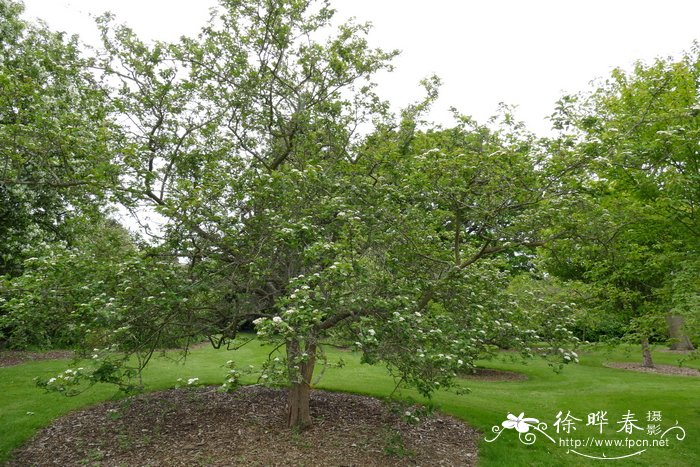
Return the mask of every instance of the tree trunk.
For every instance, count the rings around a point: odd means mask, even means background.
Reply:
[[[654,366],[652,358],[651,351],[648,338],[645,337],[641,339],[642,350],[643,352],[643,360],[644,358],[643,366],[647,368],[654,368]]]
[[[675,350],[692,351],[694,348],[687,335],[683,332],[684,322],[683,316],[669,314],[665,316],[668,327],[669,336],[671,340],[670,350]]]
[[[288,418],[287,423],[289,428],[305,429],[311,425],[310,406],[310,385],[314,370],[315,362],[316,344],[303,343],[295,340],[287,342],[287,354],[291,384],[288,393]],[[300,359],[304,357],[304,352],[308,356],[306,361],[299,362]],[[299,370],[293,367],[298,364]]]
[[[303,429],[311,425],[311,421],[309,405],[310,399],[310,386],[305,382],[292,384],[288,391],[288,427]]]

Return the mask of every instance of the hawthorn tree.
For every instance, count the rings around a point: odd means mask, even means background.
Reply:
[[[159,249],[181,259],[180,270],[158,295],[145,298],[148,319],[138,321],[145,327],[132,342],[149,335],[148,345],[112,345],[131,333],[103,334],[95,370],[80,373],[90,381],[120,381],[135,374],[125,366],[132,348],[141,351],[136,373],[167,335],[207,336],[216,347],[233,342],[244,323],[254,323],[259,339],[276,345],[260,371],[260,383],[288,385],[288,426],[310,425],[309,393],[317,361],[324,360],[323,347],[328,341],[353,343],[368,364],[383,360],[400,385],[410,384],[426,395],[450,385],[457,372],[470,369],[475,359],[507,345],[529,354],[531,342],[572,340],[562,321],[567,310],[549,310],[546,318],[519,306],[506,292],[513,255],[524,254],[558,234],[550,228],[554,218],[565,214],[572,204],[560,179],[570,168],[541,151],[540,144],[505,112],[502,121],[486,128],[457,113],[455,127],[446,129],[421,124],[421,117],[437,96],[438,79],[424,81],[427,97],[394,117],[373,91],[372,75],[388,68],[394,53],[368,47],[368,25],[350,23],[333,28],[333,11],[327,3],[307,0],[226,0],[197,38],[182,38],[178,43],[143,43],[129,28],[114,25],[109,15],[100,20],[105,49],[96,62],[110,88],[115,121],[121,123],[120,137],[112,141],[115,163],[120,169],[120,185],[112,191],[130,208],[146,202],[164,218]],[[68,392],[77,379],[74,372],[43,386]],[[106,305],[115,297],[129,318],[128,297],[115,288],[117,297],[103,296]],[[224,387],[235,387],[241,371],[232,368]],[[555,345],[557,358],[574,361],[576,356]],[[145,270],[149,280],[157,281],[158,271]]]

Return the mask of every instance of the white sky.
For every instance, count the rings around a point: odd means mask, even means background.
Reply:
[[[636,60],[650,60],[656,57],[675,55],[690,48],[694,40],[700,39],[700,1],[692,0],[331,0],[342,18],[353,16],[359,20],[373,22],[372,44],[387,49],[400,49],[404,53],[395,61],[396,72],[380,77],[380,93],[399,108],[421,97],[417,82],[428,74],[437,73],[445,83],[432,118],[447,123],[447,110],[451,105],[483,122],[496,111],[499,101],[517,106],[517,116],[526,122],[531,130],[544,135],[550,126],[544,118],[552,112],[556,100],[566,92],[572,93],[588,89],[590,80],[607,76],[612,68],[620,66],[627,68]],[[88,43],[97,40],[96,29],[90,16],[109,10],[143,37],[153,39],[176,40],[180,35],[195,35],[208,18],[208,9],[218,3],[214,0],[25,0],[27,18],[43,18],[52,28],[80,34]]]

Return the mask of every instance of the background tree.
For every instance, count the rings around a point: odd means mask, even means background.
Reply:
[[[113,294],[115,265],[136,253],[136,247],[129,235],[114,220],[98,224],[74,219],[70,228],[74,232],[71,245],[58,241],[36,245],[31,251],[35,256],[26,259],[23,265],[23,274],[16,276],[5,276],[2,289],[4,298],[2,304],[6,314],[0,318],[0,329],[9,345],[16,348],[69,348],[84,340],[89,329],[93,329],[100,313],[93,305],[97,297],[106,293]]]
[[[3,295],[0,304],[5,313],[0,318],[2,337],[14,348],[69,348],[93,362],[89,371],[81,367],[78,373],[72,371],[43,384],[47,388],[72,395],[82,392],[81,380],[91,383],[104,382],[118,384],[124,391],[140,387],[140,373],[156,350],[189,346],[192,342],[200,342],[201,335],[192,335],[188,320],[191,314],[182,310],[196,308],[197,295],[200,291],[187,273],[186,268],[160,249],[138,244],[126,230],[113,219],[98,223],[83,221],[81,232],[70,246],[63,242],[46,243],[34,250],[35,256],[25,260],[24,273],[15,277],[5,276],[0,284]]]
[[[45,25],[29,23],[21,19],[23,4],[14,1],[2,0],[0,4],[0,276],[18,277],[22,275],[28,260],[45,254],[55,245],[58,249],[73,245],[82,236],[83,217],[88,216],[98,223],[102,222],[104,201],[111,196],[108,187],[116,176],[108,148],[112,126],[108,118],[106,94],[89,69],[90,61],[81,55],[77,38],[50,31]],[[13,341],[16,329],[0,327],[0,345],[21,346],[29,344],[48,345],[24,337]],[[6,323],[15,319],[5,316],[6,310],[0,303],[0,321]],[[12,300],[0,290],[0,300]]]
[[[653,365],[648,347],[649,338],[663,338],[665,317],[676,341],[687,340],[677,334],[683,327],[686,334],[697,328],[698,309],[686,306],[676,307],[672,303],[693,301],[699,292],[697,281],[678,281],[678,277],[689,277],[685,268],[692,269],[698,254],[698,204],[700,200],[698,156],[698,80],[700,69],[697,46],[677,61],[660,59],[649,65],[640,63],[629,73],[617,69],[610,79],[592,93],[563,100],[554,122],[568,134],[562,138],[569,141],[581,158],[592,162],[585,185],[587,207],[578,214],[578,239],[559,245],[553,271],[595,283],[601,295],[600,306],[607,306],[611,313],[626,314],[630,332],[642,341],[645,365]]]
[[[94,210],[97,195],[103,198],[109,195],[103,188],[105,180],[114,176],[107,147],[110,131],[105,94],[88,68],[89,61],[81,56],[77,38],[49,31],[44,25],[29,24],[20,18],[23,8],[21,3],[4,0],[0,4],[0,90],[0,232],[4,240],[0,248],[0,274],[18,274],[28,245],[39,240],[69,240],[70,232],[63,227],[65,219],[79,215],[80,210]]]

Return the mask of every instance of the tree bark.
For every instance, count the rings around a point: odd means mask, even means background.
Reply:
[[[669,314],[665,316],[668,327],[669,336],[671,339],[670,350],[677,350],[690,351],[695,350],[693,345],[687,335],[683,332],[684,322],[683,316]]]
[[[315,365],[316,343],[304,343],[297,340],[287,341],[287,347],[288,369],[291,381],[291,385],[288,391],[288,417],[287,424],[289,428],[304,429],[310,426],[312,422],[310,414],[310,387]],[[305,352],[308,360],[298,363],[299,369],[293,368],[302,357]]]
[[[643,361],[643,366],[647,368],[654,368],[649,341],[647,337],[641,339],[642,350],[644,362]]]

